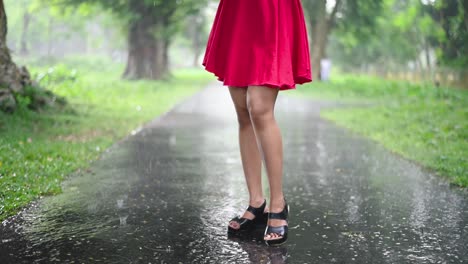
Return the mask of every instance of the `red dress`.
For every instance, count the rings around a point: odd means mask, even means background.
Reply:
[[[266,86],[283,90],[294,89],[296,85],[312,81],[311,72],[308,38],[302,7],[299,0],[221,0],[209,38],[203,63],[207,71],[214,73],[224,85],[244,87],[253,85]]]

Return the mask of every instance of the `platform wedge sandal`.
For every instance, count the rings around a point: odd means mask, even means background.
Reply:
[[[264,239],[265,243],[270,246],[277,246],[282,244],[285,243],[288,237],[288,225],[286,225],[275,227],[267,225],[266,230],[265,229],[264,237],[268,235],[275,234],[279,237],[278,238],[272,239],[267,239],[269,240]],[[273,219],[286,220],[288,219],[289,209],[289,204],[288,206],[285,199],[285,205],[283,209],[280,213],[275,213],[269,212],[268,215],[268,219]]]
[[[239,224],[239,228],[238,229],[232,228],[232,227],[228,225],[228,234],[232,235],[241,234],[250,231],[255,228],[261,226],[265,227],[267,223],[267,215],[269,215],[263,211],[265,211],[266,203],[266,199],[263,204],[260,207],[256,208],[249,205],[247,209],[247,211],[251,212],[254,216],[254,218],[253,219],[249,219],[242,217],[238,216],[230,220],[230,222],[233,221],[237,222]]]

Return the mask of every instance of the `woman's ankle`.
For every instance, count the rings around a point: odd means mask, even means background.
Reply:
[[[253,197],[249,199],[249,205],[250,205],[257,208],[261,206],[265,201],[265,198],[262,196],[258,196],[260,197]]]
[[[273,212],[281,212],[284,208],[285,204],[285,200],[283,195],[278,196],[272,197],[271,196],[270,203],[270,211]]]

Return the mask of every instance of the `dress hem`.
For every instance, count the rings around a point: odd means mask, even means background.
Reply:
[[[299,75],[294,77],[295,83],[293,84],[282,84],[274,83],[266,81],[255,81],[243,83],[235,83],[227,82],[224,77],[219,74],[218,74],[213,70],[208,69],[204,63],[205,70],[211,73],[215,76],[216,76],[218,81],[222,82],[224,86],[240,87],[257,86],[263,86],[271,88],[278,89],[281,91],[291,90],[296,89],[296,85],[301,85],[310,82],[312,82],[312,78],[306,75]]]

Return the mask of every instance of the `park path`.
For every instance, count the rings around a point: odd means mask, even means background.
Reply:
[[[280,96],[277,106],[277,118],[283,132],[285,153],[285,193],[291,207],[290,238],[284,246],[271,249],[255,239],[262,234],[261,229],[250,238],[238,239],[226,237],[226,224],[231,217],[245,209],[247,200],[237,142],[237,125],[233,108],[226,89],[214,83],[192,98],[184,102],[134,135],[110,148],[88,171],[75,175],[65,182],[63,194],[43,199],[16,218],[0,225],[0,263],[260,263],[468,263],[468,193],[453,187],[416,165],[392,154],[376,144],[319,118],[320,110],[333,104]]]

